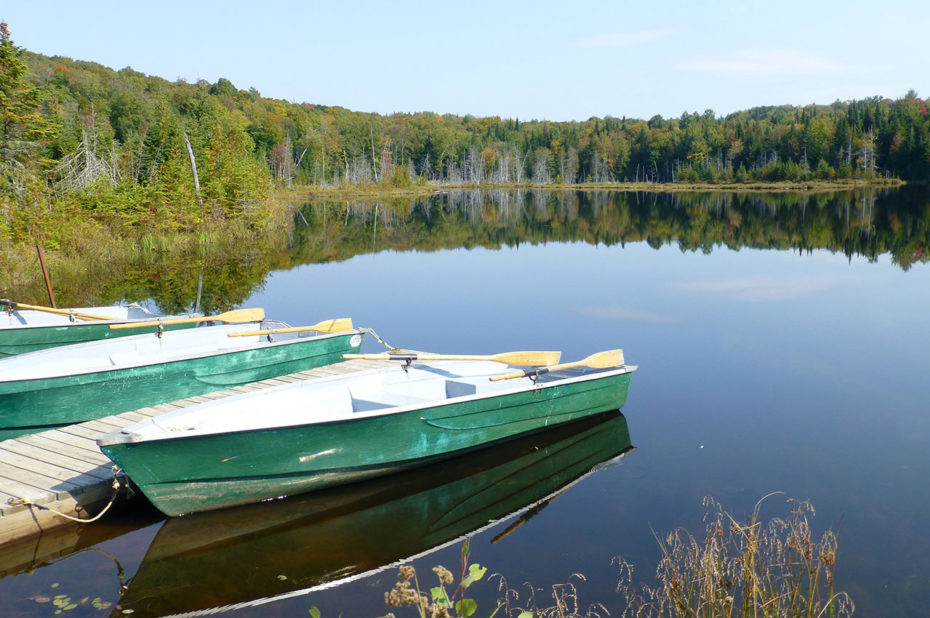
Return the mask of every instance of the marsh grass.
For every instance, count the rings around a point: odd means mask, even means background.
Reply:
[[[633,579],[633,566],[621,559],[617,560],[621,575],[617,588],[626,601],[623,616],[638,617],[664,616],[685,617],[802,617],[811,618],[849,616],[854,613],[854,604],[848,595],[835,589],[837,538],[832,530],[825,531],[819,539],[813,538],[809,520],[816,514],[810,502],[789,500],[790,509],[786,517],[774,517],[764,522],[761,515],[762,504],[771,494],[759,500],[745,522],[738,521],[711,497],[704,500],[706,530],[702,540],[683,529],[675,529],[663,538],[657,538],[662,554],[656,573],[656,586],[636,585]]]
[[[711,497],[704,500],[706,528],[702,539],[681,528],[656,538],[661,552],[654,585],[636,583],[633,565],[619,557],[613,561],[621,569],[617,588],[620,598],[617,608],[608,608],[612,603],[586,603],[582,601],[579,587],[587,580],[582,573],[573,573],[566,582],[540,589],[527,582],[519,589],[511,588],[503,575],[496,573],[489,578],[498,582],[498,598],[492,611],[511,618],[602,618],[615,615],[630,618],[674,617],[717,618],[835,618],[852,615],[855,608],[850,596],[835,589],[837,537],[831,529],[814,539],[810,523],[816,512],[808,501],[787,500],[787,515],[763,521],[761,510],[764,502],[776,494],[769,494],[758,501],[745,521],[739,521]],[[429,598],[405,584],[398,587],[407,593],[410,603],[391,603],[391,597],[385,595],[389,605],[428,607]],[[412,567],[401,567],[401,583],[416,578]],[[421,612],[421,616],[455,614],[433,614]]]

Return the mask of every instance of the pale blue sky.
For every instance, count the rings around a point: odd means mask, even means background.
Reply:
[[[927,0],[825,1],[592,2],[513,2],[476,0],[452,3],[386,2],[240,1],[211,2],[163,0],[156,3],[83,1],[3,0],[0,11],[17,45],[41,53],[90,60],[118,69],[126,67],[165,78],[214,81],[225,76],[241,89],[255,87],[264,96],[382,113],[427,111],[527,119],[576,120],[605,115],[647,118],[712,109],[719,115],[759,105],[823,103],[876,96],[899,98],[912,88],[922,97],[930,96],[930,4]]]

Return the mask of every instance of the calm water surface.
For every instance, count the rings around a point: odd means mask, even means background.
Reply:
[[[293,232],[294,253],[338,260],[273,270],[242,305],[265,307],[267,315],[296,324],[349,315],[396,346],[440,352],[477,354],[526,349],[560,349],[566,361],[621,346],[628,362],[639,365],[626,407],[619,413],[407,475],[290,500],[165,522],[143,505],[117,514],[107,524],[59,533],[25,547],[0,549],[0,599],[12,615],[51,615],[54,595],[113,603],[102,611],[81,603],[70,615],[103,615],[130,607],[138,617],[238,604],[238,616],[303,615],[314,605],[326,616],[384,615],[383,595],[395,583],[395,568],[378,568],[411,555],[422,579],[432,583],[431,566],[457,564],[461,535],[472,532],[472,558],[522,590],[524,581],[544,590],[582,572],[581,602],[600,602],[619,615],[614,555],[634,563],[637,576],[648,583],[660,553],[653,535],[682,525],[701,535],[704,496],[711,495],[739,517],[770,491],[762,514],[783,516],[787,497],[812,501],[816,536],[830,526],[839,533],[837,587],[850,593],[861,616],[930,615],[930,381],[930,267],[908,243],[927,231],[927,200],[907,194],[918,210],[911,221],[899,195],[790,204],[790,198],[736,202],[710,194],[687,199],[656,195],[647,217],[634,204],[625,211],[605,196],[473,198],[463,206],[437,199],[409,210],[336,204],[307,206]],[[480,608],[490,608],[497,583],[472,587]],[[799,232],[792,214],[807,209],[802,218],[831,221]],[[424,246],[432,225],[445,241]],[[694,220],[709,219],[696,237]],[[487,221],[515,220],[497,228]],[[370,337],[365,349],[380,350]]]

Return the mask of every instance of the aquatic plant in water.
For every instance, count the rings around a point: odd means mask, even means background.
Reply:
[[[483,578],[486,568],[476,564],[469,564],[470,540],[466,540],[462,546],[459,584],[452,589],[454,593],[450,596],[446,587],[455,583],[455,576],[442,565],[432,568],[438,579],[439,585],[431,588],[429,597],[422,592],[413,566],[405,565],[399,568],[398,581],[390,592],[385,593],[385,603],[392,607],[414,607],[421,618],[431,617],[440,618],[466,618],[473,615],[477,610],[477,603],[472,599],[465,597],[465,592],[470,585]],[[487,614],[487,618],[494,616],[500,607]],[[393,618],[393,614],[388,614],[385,618],[389,616]]]
[[[811,618],[851,616],[856,608],[849,594],[835,590],[837,539],[833,530],[827,530],[818,540],[812,537],[809,519],[816,515],[813,506],[807,501],[788,500],[790,510],[786,517],[773,517],[767,522],[762,521],[761,504],[774,494],[769,494],[758,501],[745,522],[740,522],[711,497],[704,499],[706,528],[704,538],[700,540],[685,529],[676,529],[657,539],[662,555],[656,571],[656,585],[633,582],[633,565],[619,557],[614,560],[621,570],[617,588],[622,600],[618,614],[623,617],[638,618],[700,616],[704,617]],[[574,573],[567,582],[551,586],[551,602],[536,596],[542,591],[527,582],[528,593],[521,604],[519,591],[509,587],[503,575],[497,574],[500,598],[489,616],[501,610],[510,618],[597,618],[613,615],[604,603],[582,604],[576,582],[585,582],[584,574]],[[449,599],[433,590],[431,599],[420,592],[413,566],[403,566],[394,589],[385,595],[387,604],[395,607],[416,606],[421,616],[469,616],[477,609],[472,600],[468,613],[451,613],[451,603],[439,603],[436,599]],[[443,583],[452,583],[452,574],[438,566],[435,570]],[[463,550],[463,583],[467,559],[467,545]]]
[[[704,538],[700,540],[685,530],[677,528],[658,540],[662,554],[656,573],[657,585],[634,585],[632,565],[617,558],[622,574],[617,588],[626,601],[622,615],[634,617],[671,616],[835,617],[853,615],[854,605],[847,593],[835,591],[837,539],[832,530],[828,530],[818,539],[813,539],[809,519],[816,514],[810,502],[789,500],[791,508],[786,518],[774,517],[764,524],[761,517],[761,505],[771,494],[758,501],[745,522],[739,522],[710,496],[704,500],[706,529]]]

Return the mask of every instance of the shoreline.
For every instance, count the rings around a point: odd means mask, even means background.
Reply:
[[[845,180],[782,181],[742,183],[655,183],[637,182],[581,183],[572,184],[496,183],[420,184],[396,187],[381,184],[324,186],[316,185],[300,185],[289,187],[276,187],[272,191],[276,198],[289,197],[298,199],[302,196],[317,199],[329,197],[413,197],[438,194],[456,190],[507,191],[517,190],[639,192],[666,193],[686,192],[775,193],[791,192],[802,193],[817,193],[866,189],[900,188],[908,183],[899,179],[861,180],[849,179]]]

